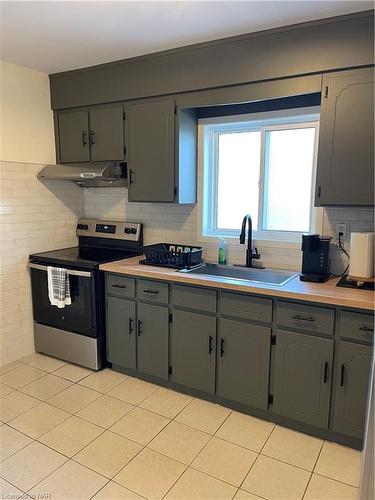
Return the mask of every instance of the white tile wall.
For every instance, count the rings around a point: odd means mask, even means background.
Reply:
[[[29,253],[71,246],[76,244],[75,229],[77,218],[84,214],[83,191],[72,183],[56,182],[43,184],[37,180],[36,174],[42,169],[43,165],[5,162],[0,162],[0,169],[0,222],[1,258],[0,365],[13,361],[34,351],[30,283],[27,267]]]

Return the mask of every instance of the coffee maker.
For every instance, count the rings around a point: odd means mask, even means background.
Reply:
[[[300,275],[300,281],[318,282],[320,283],[327,280],[329,276],[330,266],[331,237],[322,237],[318,234],[302,234],[302,249],[303,254],[302,263],[302,271]]]

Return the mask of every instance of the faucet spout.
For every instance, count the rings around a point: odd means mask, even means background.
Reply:
[[[242,223],[241,232],[239,238],[240,244],[245,244],[246,230],[246,226],[248,226],[247,244],[246,257],[246,267],[252,267],[252,259],[260,259],[260,255],[255,247],[255,253],[253,253],[252,248],[252,220],[250,215],[246,214],[243,219]]]

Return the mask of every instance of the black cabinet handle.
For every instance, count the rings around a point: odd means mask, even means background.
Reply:
[[[94,139],[95,135],[95,132],[91,130],[90,131],[90,145],[95,145],[95,143],[96,143]]]
[[[142,326],[143,322],[140,320],[138,320],[138,336],[142,336],[140,335],[144,332],[142,330]]]
[[[160,292],[156,290],[152,290],[146,289],[142,291],[145,293],[152,294],[157,294]]]
[[[340,384],[341,387],[345,386],[344,385],[345,367],[342,363],[341,367]]]
[[[130,336],[133,332],[133,326],[134,322],[133,318],[130,318],[129,316],[129,320],[128,327],[129,334]]]
[[[323,379],[324,384],[326,384],[328,379],[328,362],[325,362],[324,367],[324,381]]]
[[[82,146],[86,146],[87,144],[87,133],[86,131],[82,131]]]
[[[362,331],[369,333],[373,333],[374,332],[374,328],[373,328],[366,326],[363,326],[359,327],[359,330]]]
[[[125,289],[126,287],[126,285],[114,284],[110,285],[115,288]]]
[[[224,338],[221,338],[220,341],[220,356],[223,357],[224,353]]]
[[[129,169],[129,177],[128,181],[129,185],[134,183],[133,177],[133,173],[134,173],[132,169]]]
[[[211,354],[213,350],[213,337],[211,336],[209,336],[209,340],[208,353]]]
[[[293,317],[292,315],[292,319],[298,320],[301,321],[315,322],[315,318],[311,317],[306,317],[298,315],[294,315]]]

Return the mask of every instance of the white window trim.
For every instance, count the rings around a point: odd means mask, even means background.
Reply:
[[[267,118],[268,125],[261,128],[261,133],[265,134],[266,130],[275,130],[306,127],[314,125],[316,133],[312,175],[312,200],[314,195],[315,186],[319,125],[316,115],[320,113],[320,107],[303,108],[262,113],[255,113],[246,115],[209,118],[198,120],[198,181],[197,192],[198,196],[197,211],[197,240],[201,242],[213,242],[222,237],[228,238],[228,244],[235,243],[239,236],[231,230],[220,230],[220,234],[207,234],[204,225],[203,215],[208,212],[212,197],[212,192],[206,197],[204,196],[205,186],[211,191],[215,183],[204,178],[209,174],[204,171],[204,165],[208,160],[209,155],[214,153],[208,151],[206,138],[210,134],[220,131],[220,124],[224,130],[228,124],[233,124],[238,131],[245,128],[249,130],[248,122],[252,121],[255,129],[259,130],[259,122],[264,122]],[[258,246],[269,247],[300,248],[301,242],[301,232],[269,231],[254,231],[254,239]],[[310,215],[310,226],[314,232],[321,233],[323,224],[323,208],[312,207]],[[263,196],[259,196],[259,210],[263,210]],[[259,179],[264,182],[263,172]],[[241,126],[241,122],[247,122],[246,125]],[[214,147],[214,141],[208,142]],[[279,124],[281,117],[284,124]],[[262,161],[261,170],[265,167]],[[212,125],[212,127],[205,127],[205,125]],[[260,142],[264,146],[264,139]],[[297,115],[301,115],[300,120]],[[260,187],[263,192],[263,186]]]

